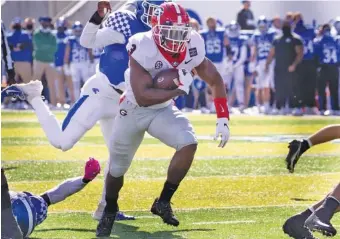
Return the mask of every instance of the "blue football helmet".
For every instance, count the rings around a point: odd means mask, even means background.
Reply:
[[[67,27],[67,23],[65,19],[66,18],[60,17],[61,18],[57,19],[56,23],[56,27],[58,28],[62,28],[66,29]]]
[[[262,15],[263,16],[260,16],[257,23],[258,29],[259,30],[261,34],[265,34],[268,31],[269,23],[266,17]]]
[[[240,28],[239,24],[235,21],[231,21],[228,27],[227,28],[227,35],[230,37],[238,37],[240,34]]]
[[[333,25],[337,32],[337,34],[340,34],[340,16],[336,17],[336,18],[333,24]]]
[[[160,5],[165,2],[170,2],[171,0],[148,0],[141,0],[143,1],[138,1],[137,6],[137,17],[147,26],[151,28],[151,18],[153,15],[154,10],[158,8],[159,6]]]
[[[29,196],[24,193],[10,192],[11,201],[12,209],[13,214],[17,221],[23,234],[24,238],[28,237],[33,231],[35,227],[37,224],[37,214],[34,206],[29,197]]]
[[[72,26],[72,30],[74,35],[78,37],[80,37],[82,33],[84,27],[83,26],[80,21],[76,21]]]

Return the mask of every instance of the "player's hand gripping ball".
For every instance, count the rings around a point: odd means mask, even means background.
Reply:
[[[104,18],[107,14],[111,13],[111,6],[109,1],[105,0],[101,0],[99,1],[98,2],[97,7],[97,11],[100,17]]]

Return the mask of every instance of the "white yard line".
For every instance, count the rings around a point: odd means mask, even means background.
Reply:
[[[198,225],[203,225],[220,224],[245,224],[256,223],[256,221],[252,220],[236,220],[232,221],[217,221],[201,222],[194,222],[191,224]]]

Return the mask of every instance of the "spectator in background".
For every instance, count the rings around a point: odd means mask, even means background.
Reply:
[[[39,22],[42,26],[37,30],[35,31],[33,36],[34,54],[34,64],[33,62],[34,69],[34,73],[33,80],[37,79],[41,80],[44,73],[45,73],[49,91],[49,97],[51,105],[56,106],[56,97],[55,76],[56,78],[55,70],[53,67],[55,59],[55,53],[57,49],[57,45],[56,38],[52,33],[50,27],[51,21],[52,21],[50,17],[40,17]]]
[[[19,82],[18,77],[20,76],[24,83],[28,83],[32,78],[32,65],[31,67],[33,49],[32,44],[32,40],[29,34],[22,30],[21,19],[17,17],[13,20],[12,27],[13,31],[8,34],[7,38],[8,42],[11,52],[11,56],[14,62],[14,66],[16,71],[16,81]]]
[[[338,16],[335,20],[333,25],[335,29],[335,39],[337,43],[338,47],[339,45],[338,54],[338,61],[340,58],[340,16]],[[338,65],[339,73],[339,87],[338,91],[339,99],[339,106],[340,104],[340,64]]]
[[[289,22],[289,24],[293,24],[294,20],[294,13],[292,12],[287,12],[285,17],[285,21]]]
[[[58,85],[57,100],[64,108],[68,108],[68,105],[66,105],[65,86],[65,81],[67,85],[67,86],[69,90],[69,94],[71,102],[75,102],[73,91],[73,84],[70,72],[70,70],[65,66],[64,61],[66,46],[68,42],[68,37],[66,33],[67,27],[67,23],[65,19],[61,18],[59,18],[56,23],[57,33],[56,32],[57,46],[57,50],[55,54],[55,66],[57,74]]]
[[[276,33],[276,35],[282,34],[282,22],[280,17],[279,16],[275,16],[274,18],[273,16],[271,30],[272,31]]]
[[[304,46],[304,54],[303,59],[297,70],[299,75],[297,81],[298,85],[301,90],[301,99],[297,99],[302,101],[302,107],[306,107],[304,111],[308,114],[316,114],[315,103],[316,81],[316,75],[317,75],[315,58],[313,41],[316,35],[314,29],[309,27],[306,27],[304,23],[303,18],[301,13],[296,13],[294,17],[294,22],[295,28],[294,32],[300,36],[303,42]],[[294,111],[293,114],[302,114],[302,110],[298,109],[295,113]]]
[[[326,115],[340,115],[339,108],[339,97],[338,93],[339,81],[339,76],[338,65],[340,62],[338,56],[340,49],[340,45],[337,44],[335,37],[331,36],[331,28],[329,24],[323,24],[321,34],[323,36],[315,41],[315,51],[320,67],[320,74],[318,78],[318,92],[320,108],[320,113]],[[326,110],[326,95],[325,91],[327,83],[328,83],[331,96],[331,110]]]
[[[289,105],[294,108],[299,107],[299,102],[297,102],[295,96],[297,96],[301,90],[294,85],[293,85],[297,80],[298,75],[297,74],[296,69],[298,65],[301,61],[303,57],[303,44],[299,36],[292,33],[291,26],[291,22],[286,20],[283,24],[282,30],[283,34],[275,38],[272,49],[271,49],[266,62],[266,71],[268,72],[271,63],[275,56],[275,60],[274,77],[276,94],[276,106],[280,114],[284,114],[284,108],[288,99],[289,101]]]
[[[256,28],[255,25],[255,21],[254,16],[251,10],[250,11],[251,2],[248,0],[244,0],[246,1],[242,1],[243,7],[237,15],[237,22],[240,26],[242,31],[243,30],[253,30]]]
[[[34,29],[35,22],[34,18],[31,18],[29,17],[25,19],[24,22],[23,28],[32,36],[34,32],[35,27]]]

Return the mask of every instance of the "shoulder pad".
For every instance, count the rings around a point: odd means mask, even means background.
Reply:
[[[218,32],[223,32],[223,34],[226,30],[226,29],[222,27],[218,27],[216,30]]]
[[[126,47],[129,54],[130,55],[141,64],[143,64],[144,58],[147,56],[149,58],[157,54],[157,48],[154,41],[152,37],[152,33],[153,32],[149,31],[147,32],[137,33],[130,38]]]
[[[131,28],[131,24],[135,21],[137,20],[136,16],[133,12],[126,10],[121,10],[111,13],[104,23],[103,26],[106,27],[110,28],[114,30],[123,34],[124,36],[129,37],[132,35]]]

